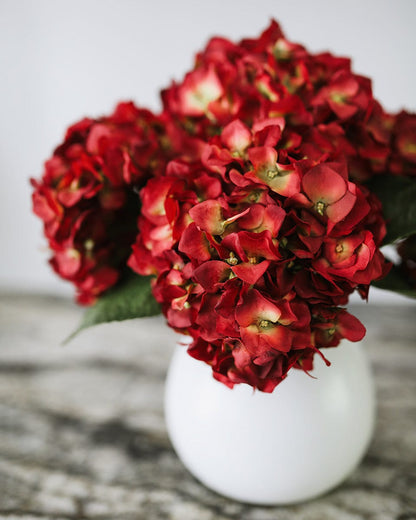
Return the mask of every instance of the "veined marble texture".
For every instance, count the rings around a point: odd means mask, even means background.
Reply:
[[[324,496],[306,503],[284,507],[259,507],[240,504],[219,496],[199,484],[184,468],[173,451],[166,433],[163,416],[163,395],[164,379],[176,337],[160,317],[102,325],[84,332],[64,347],[61,343],[78,324],[82,311],[66,299],[3,292],[0,296],[0,519],[17,520],[117,519],[130,520],[416,520],[416,307],[412,304],[395,306],[357,305],[351,309],[364,322],[368,331],[364,343],[372,361],[376,380],[378,403],[376,432],[368,453],[360,466],[341,486]]]

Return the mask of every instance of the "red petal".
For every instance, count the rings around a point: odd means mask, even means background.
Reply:
[[[312,202],[316,203],[320,201],[324,202],[326,204],[331,204],[337,201],[343,197],[347,190],[347,183],[339,173],[325,164],[319,164],[307,172],[302,179],[302,184],[303,190]]]
[[[267,204],[267,206],[260,204],[254,204],[250,207],[250,211],[243,217],[239,219],[239,224],[240,228],[259,233],[265,230],[270,231],[272,237],[277,237],[280,228],[286,216],[285,210],[276,204]]]
[[[253,125],[253,132],[256,146],[264,146],[275,147],[279,140],[283,130],[285,126],[285,119],[280,117],[266,119],[258,122]]]
[[[284,209],[276,205],[268,204],[266,208],[264,216],[263,225],[264,229],[269,229],[273,238],[277,237],[281,226],[286,216]]]
[[[237,277],[247,283],[251,284],[255,284],[268,268],[271,262],[266,260],[257,264],[245,263],[241,263],[237,265],[232,267],[232,270]]]
[[[142,205],[142,214],[148,218],[152,222],[157,225],[159,225],[166,222],[165,201],[175,179],[171,177],[162,177],[164,178],[150,179],[147,184],[143,189],[141,193]]]
[[[343,220],[350,212],[354,206],[357,198],[354,194],[349,191],[347,191],[345,195],[341,199],[334,203],[329,205],[326,209],[326,213],[328,217],[332,223],[337,223]],[[327,227],[330,228],[330,226]]]
[[[61,251],[56,252],[50,262],[54,269],[58,274],[64,278],[70,279],[74,277],[81,267],[82,262],[82,258],[80,252],[73,248],[68,248]]]
[[[259,320],[266,320],[276,324],[281,315],[280,309],[269,300],[264,297],[260,292],[253,288],[244,299],[242,304],[237,307],[236,312],[236,318],[239,324],[243,327],[248,327]]]
[[[204,263],[195,269],[194,274],[194,278],[206,291],[210,292],[214,292],[217,290],[218,284],[224,283],[225,281],[229,279],[230,271],[231,271],[230,266],[226,263],[222,261],[212,260]]]
[[[194,181],[195,186],[198,197],[203,200],[210,199],[214,199],[218,197],[222,194],[222,189],[221,182],[216,178],[212,176],[203,173],[199,175]]]
[[[362,340],[366,333],[366,330],[362,323],[354,316],[350,314],[346,311],[341,311],[338,316],[337,325],[337,329],[343,337],[349,340],[354,342]]]
[[[100,146],[99,146],[101,138],[107,138],[111,136],[111,131],[109,127],[103,124],[96,123],[92,126],[86,141],[86,149],[90,154],[95,155],[99,154],[100,150]]]
[[[209,233],[212,235],[219,235],[223,233],[224,229],[224,221],[222,209],[222,206],[218,200],[206,200],[190,209],[189,214],[196,224],[200,229]]]
[[[265,184],[273,191],[285,197],[290,197],[298,193],[300,188],[300,177],[296,170],[290,165],[284,165],[275,163],[271,169],[269,170],[265,168],[257,171],[250,171],[245,174],[245,177],[255,182]]]
[[[240,120],[234,120],[225,127],[221,135],[221,139],[224,144],[232,151],[243,152],[251,143],[251,133],[247,126]]]
[[[184,231],[180,239],[178,249],[191,258],[200,261],[200,262],[210,260],[211,256],[209,247],[209,243],[204,232],[203,232],[197,227],[195,223],[191,223]]]
[[[261,147],[256,147],[248,149],[248,155],[251,162],[253,166],[256,171],[264,169],[272,169],[276,167],[277,157],[277,152],[274,148],[266,146]]]
[[[193,116],[199,116],[204,114],[207,110],[211,102],[219,98],[223,93],[223,87],[212,65],[207,68],[198,68],[187,75],[182,85],[179,89],[179,95],[180,109],[184,115]]]
[[[362,244],[363,240],[363,236],[359,234],[348,237],[337,239],[327,239],[325,242],[324,252],[325,250],[325,256],[331,264],[336,264],[344,261],[352,256],[357,248]]]
[[[287,352],[291,349],[292,343],[292,338],[293,334],[291,330],[278,324],[277,325],[270,327],[267,332],[259,332],[257,325],[252,325],[246,328],[241,329],[241,338],[248,351],[252,353],[255,356],[260,358],[269,357],[271,349],[283,352]]]

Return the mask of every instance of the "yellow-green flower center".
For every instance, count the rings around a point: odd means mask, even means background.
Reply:
[[[319,215],[323,216],[325,211],[326,205],[323,201],[319,201],[315,204],[315,208]]]
[[[95,245],[93,240],[91,239],[87,239],[86,241],[85,239],[84,246],[85,250],[89,252],[93,250],[94,246]]]
[[[263,320],[260,321],[259,326],[260,328],[265,329],[266,329],[273,325],[271,321],[263,319]]]
[[[229,257],[226,261],[229,265],[234,266],[238,264],[238,260],[233,252],[230,252]]]

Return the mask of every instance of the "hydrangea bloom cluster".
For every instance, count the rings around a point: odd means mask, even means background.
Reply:
[[[272,391],[293,365],[310,370],[313,354],[322,347],[334,346],[344,337],[357,342],[364,336],[364,327],[343,308],[352,292],[357,289],[365,298],[370,282],[386,274],[386,264],[378,248],[386,231],[378,202],[364,187],[353,181],[381,168],[381,148],[389,148],[382,130],[390,121],[373,99],[369,79],[352,74],[348,60],[336,58],[328,54],[312,56],[303,47],[287,42],[276,23],[271,26],[258,40],[243,40],[238,46],[222,39],[213,39],[197,58],[195,67],[180,84],[174,84],[163,93],[165,108],[182,143],[183,153],[170,162],[163,177],[150,180],[141,193],[142,210],[139,222],[140,233],[128,264],[140,274],[156,274],[154,293],[173,329],[192,335],[193,341],[188,350],[191,355],[210,364],[216,378],[229,385],[245,382],[264,391]],[[366,136],[359,148],[356,143],[357,134]]]
[[[251,130],[238,119],[225,127],[220,137],[214,137],[201,153],[201,160],[190,163],[178,159],[169,163],[165,176],[150,180],[142,191],[142,213],[139,223],[141,231],[128,264],[140,274],[157,274],[153,294],[162,305],[170,326],[191,335],[194,340],[188,351],[212,366],[215,377],[228,384],[246,382],[265,391],[271,391],[293,365],[310,368],[313,354],[318,348],[336,345],[343,336],[357,342],[365,333],[363,326],[340,306],[347,303],[349,294],[358,288],[365,297],[370,282],[382,276],[385,270],[384,259],[378,248],[384,233],[384,225],[377,204],[367,190],[348,180],[346,163],[330,161],[318,162],[279,153],[279,144],[284,135],[284,121],[260,120]]]
[[[364,186],[367,180],[381,173],[416,176],[416,116],[406,113],[389,115],[373,97],[370,80],[352,72],[350,60],[325,53],[312,55],[302,46],[288,41],[274,21],[258,39],[245,39],[237,44],[214,37],[196,57],[195,66],[180,83],[175,82],[162,92],[163,110],[160,116],[124,103],[108,119],[84,120],[69,129],[64,143],[55,152],[40,183],[34,181],[34,211],[45,221],[45,232],[53,253],[51,264],[60,275],[76,284],[80,303],[90,303],[121,277],[127,266],[140,275],[153,275],[153,292],[172,328],[191,337],[188,353],[212,366],[214,377],[229,386],[243,382],[270,393],[292,367],[311,370],[315,352],[323,356],[320,348],[336,346],[343,337],[356,342],[366,334],[363,325],[343,308],[354,290],[366,299],[370,283],[383,277],[390,267],[379,250],[386,232],[380,200]],[[408,269],[415,269],[413,237],[400,248]]]
[[[32,198],[34,211],[44,222],[44,232],[48,240],[52,255],[50,262],[56,273],[76,286],[77,301],[82,304],[92,304],[101,293],[116,283],[126,266],[126,261],[130,253],[130,248],[138,232],[136,224],[139,208],[134,191],[140,189],[149,177],[155,175],[164,168],[166,154],[161,153],[164,131],[159,118],[147,110],[137,108],[131,103],[123,103],[118,105],[113,114],[96,120],[84,119],[70,127],[67,131],[64,142],[56,149],[52,157],[46,162],[44,175],[40,181],[32,180],[34,191]]]
[[[238,45],[222,38],[212,38],[205,50],[197,55],[194,69],[186,75],[182,83],[174,84],[162,93],[165,110],[187,134],[205,140],[221,132],[224,127],[234,119],[239,119],[250,127],[255,123],[269,119],[283,118],[285,122],[284,140],[280,142],[279,148],[318,161],[331,156],[341,156],[348,159],[349,175],[353,180],[363,180],[375,173],[386,170],[391,152],[391,138],[396,118],[384,112],[379,103],[373,98],[370,79],[352,73],[350,60],[325,53],[312,55],[302,46],[288,41],[275,21],[258,39],[241,41]]]

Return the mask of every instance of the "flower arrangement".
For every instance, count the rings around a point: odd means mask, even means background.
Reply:
[[[80,328],[107,321],[151,315],[162,311],[172,329],[191,337],[188,354],[211,365],[214,377],[228,386],[244,382],[264,392],[272,392],[292,367],[311,371],[315,353],[324,357],[321,348],[337,346],[342,338],[358,342],[365,334],[365,327],[344,308],[354,291],[367,300],[370,283],[415,296],[416,288],[416,115],[403,112],[395,115],[387,113],[373,96],[370,79],[352,72],[350,60],[327,53],[311,54],[301,45],[288,41],[274,20],[266,31],[254,39],[243,39],[238,45],[220,37],[211,39],[185,78],[162,91],[163,110],[158,115],[129,103],[119,104],[112,115],[95,120],[86,118],[69,128],[64,141],[46,163],[42,180],[32,180],[34,211],[42,220],[52,254],[50,262],[56,273],[76,286],[77,302],[90,306]],[[401,262],[393,266],[379,249],[387,243],[394,243]]]

